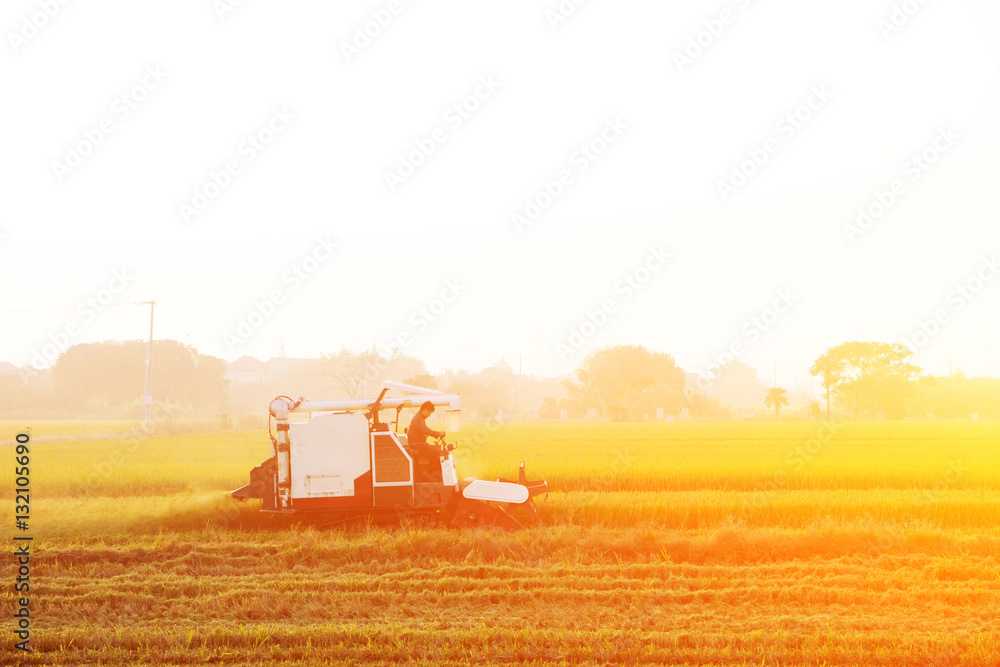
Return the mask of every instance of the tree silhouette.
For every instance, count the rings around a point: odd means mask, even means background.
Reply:
[[[903,345],[878,342],[862,342],[854,341],[843,343],[830,349],[814,363],[810,373],[815,375],[827,370],[830,381],[828,395],[833,394],[839,405],[847,409],[856,417],[863,415],[873,416],[881,409],[889,415],[902,416],[905,412],[904,400],[913,394],[916,385],[914,381],[922,369],[906,361],[913,353]]]
[[[328,377],[345,393],[350,397],[357,397],[360,389],[365,380],[366,376],[386,362],[375,350],[356,352],[343,347],[340,352],[333,354],[325,354],[321,357],[324,363],[323,374]]]
[[[616,420],[637,420],[655,411],[655,407],[664,407],[668,414],[676,414],[685,403],[685,376],[670,354],[651,352],[643,346],[621,345],[597,350],[588,354],[577,369],[578,382],[567,381],[564,385],[573,399],[580,400],[588,407],[595,407],[601,414]]]
[[[109,411],[123,405],[139,407],[139,398],[143,392],[147,342],[142,340],[83,343],[72,346],[57,359],[52,371],[56,405],[63,405],[75,415],[88,400],[93,406],[105,405]],[[153,395],[155,401],[167,401],[191,406],[196,414],[213,414],[226,409],[227,400],[226,365],[222,359],[198,353],[193,347],[175,340],[161,339],[153,342]]]
[[[388,379],[400,381],[404,378],[419,376],[427,377],[427,371],[423,362],[402,352],[397,347],[390,356],[381,355],[373,345],[370,350],[355,351],[345,348],[336,353],[322,355],[317,374],[328,379],[348,397],[358,397],[362,391],[372,392]]]
[[[787,389],[774,387],[767,389],[767,394],[765,398],[765,403],[766,407],[774,408],[777,421],[782,406],[789,405],[789,400],[787,396]]]
[[[825,391],[827,419],[829,421],[831,417],[831,411],[830,407],[831,399],[832,387],[838,382],[840,373],[843,368],[843,361],[840,359],[836,359],[831,356],[831,351],[837,348],[832,348],[816,359],[809,371],[811,376],[822,376],[822,385]]]

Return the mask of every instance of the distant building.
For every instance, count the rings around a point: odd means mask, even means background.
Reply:
[[[224,377],[232,384],[240,384],[258,382],[265,382],[273,378],[267,364],[251,356],[244,356],[233,362],[228,365]]]
[[[305,359],[281,357],[272,358],[265,362],[259,360],[251,356],[244,356],[227,365],[224,378],[234,385],[253,383],[272,382],[277,378],[286,374],[294,367],[309,361]]]
[[[713,369],[711,377],[702,376],[698,373],[685,372],[687,389],[701,392],[718,400],[722,405],[739,409],[760,409],[764,404],[767,388],[757,379],[757,370],[740,361],[736,360]]]
[[[699,391],[718,400],[721,405],[738,410],[745,411],[751,410],[758,411],[765,410],[765,399],[768,387],[758,379],[756,369],[738,360],[713,368],[712,378],[695,373],[685,372],[688,391]],[[794,389],[788,392],[789,408],[807,407],[811,400],[808,394]],[[742,416],[750,417],[749,413],[743,411]]]
[[[500,360],[489,367],[490,368],[498,369],[510,373],[514,373],[512,368],[503,357]]]
[[[319,380],[312,377],[307,371],[311,370],[306,364],[315,364],[319,360],[281,357],[272,358],[265,362],[250,356],[244,356],[227,365],[224,377],[228,382],[230,409],[235,413],[253,414],[266,407],[273,397],[284,393],[297,396],[328,397],[332,392],[326,389],[317,387]]]
[[[313,359],[284,357],[275,357],[270,359],[265,363],[268,371],[272,376],[276,376],[288,374],[292,370],[304,364],[317,361]]]
[[[715,369],[715,375],[711,391],[712,395],[719,400],[721,404],[736,408],[746,408],[759,409],[763,407],[766,394],[766,388],[757,378],[757,370],[737,359]]]
[[[708,393],[707,391],[711,383],[711,379],[696,372],[689,372],[685,371],[685,383],[687,389],[704,393]]]

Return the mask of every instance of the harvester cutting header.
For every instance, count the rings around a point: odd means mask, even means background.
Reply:
[[[446,523],[458,527],[490,527],[513,530],[536,518],[532,498],[547,491],[546,481],[528,481],[523,462],[516,480],[487,481],[468,478],[459,483],[452,451],[456,445],[444,443],[444,432],[433,445],[425,441],[427,434],[440,435],[424,426],[423,419],[438,406],[446,409],[448,433],[460,430],[460,396],[387,380],[378,397],[323,400],[292,399],[283,395],[272,400],[269,409],[277,433],[270,433],[272,457],[251,471],[249,484],[230,493],[237,498],[260,498],[264,512],[283,513],[323,513],[336,520],[409,517],[430,523]],[[410,435],[398,432],[400,412],[406,408],[421,408]],[[379,419],[382,410],[395,410],[394,428]],[[399,396],[387,397],[389,391],[400,392]]]

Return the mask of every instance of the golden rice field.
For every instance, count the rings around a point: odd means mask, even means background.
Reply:
[[[557,424],[468,425],[457,437],[459,476],[497,477],[524,460],[533,472],[548,479],[552,492],[538,502],[541,526],[515,533],[373,526],[339,529],[265,516],[227,496],[268,453],[266,432],[226,431],[136,436],[134,424],[52,422],[32,425],[32,654],[15,651],[8,612],[0,650],[0,664],[186,665],[191,664],[659,665],[1000,665],[1000,424],[984,422]],[[0,423],[0,457],[13,469],[13,436],[23,424]],[[0,478],[4,521],[13,526],[13,480],[9,473]],[[3,569],[3,609],[14,609],[13,566]]]

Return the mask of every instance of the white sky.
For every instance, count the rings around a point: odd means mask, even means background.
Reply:
[[[877,0],[807,3],[790,0],[659,2],[590,0],[553,29],[544,13],[560,3],[409,1],[350,63],[341,47],[390,3],[244,2],[220,19],[222,1],[70,2],[43,22],[39,2],[8,0],[2,9],[0,164],[0,359],[28,365],[47,344],[147,337],[148,307],[111,308],[92,318],[77,305],[99,296],[119,269],[131,276],[116,302],[156,301],[156,337],[174,338],[231,361],[243,354],[304,356],[381,344],[410,333],[405,349],[431,367],[479,369],[502,357],[532,374],[565,373],[597,346],[632,342],[672,354],[686,370],[706,370],[732,343],[743,343],[741,358],[787,387],[807,378],[808,365],[827,348],[848,340],[903,341],[940,308],[946,320],[914,359],[932,373],[946,373],[949,359],[970,375],[1000,372],[999,279],[966,302],[950,294],[1000,248],[996,186],[1000,174],[998,6],[985,0],[927,2],[886,39],[878,25],[893,13],[894,2]],[[565,168],[573,182],[520,234],[511,218]],[[724,204],[717,183],[773,137],[777,151]],[[851,243],[843,229],[897,178],[903,189],[889,211]],[[440,127],[446,140],[392,191],[384,175]],[[185,222],[180,211],[232,159],[241,170],[201,213]],[[645,262],[652,246],[672,256],[630,299],[614,285]],[[931,147],[943,127],[959,136],[918,181],[903,169],[909,158]],[[674,57],[725,9],[732,20],[682,72]],[[616,309],[570,357],[556,351],[607,297]],[[754,340],[742,328],[771,305],[781,288],[794,294],[793,306]],[[55,166],[104,120],[113,130],[60,181]],[[238,345],[225,339],[275,289],[284,302]],[[284,274],[316,250],[318,238],[336,240],[340,248],[300,284]],[[790,136],[776,124],[820,87],[833,94]],[[619,124],[615,140],[581,172],[573,151],[599,136],[610,120]],[[451,278],[464,289],[428,327],[410,318],[440,295]],[[295,115],[251,161],[245,140],[272,122],[276,108]],[[448,109],[476,91],[481,78],[498,84],[459,125]],[[145,82],[126,118],[118,98]],[[166,73],[158,84],[146,68]]]

